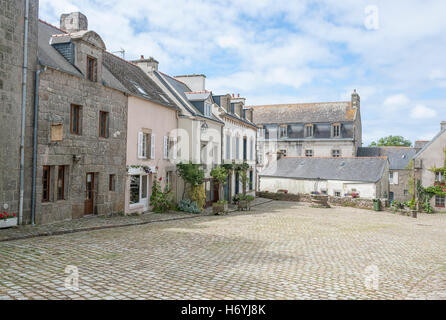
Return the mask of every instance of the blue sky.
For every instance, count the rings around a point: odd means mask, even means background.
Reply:
[[[131,0],[40,0],[40,18],[58,26],[60,14],[76,11],[82,11],[89,18],[89,27],[103,37],[109,51],[126,50],[126,59],[134,59],[142,55],[155,57],[160,63],[160,70],[172,75],[198,73],[207,74],[207,89],[219,94],[238,93],[247,98],[248,105],[349,100],[351,92],[356,88],[361,96],[361,109],[365,145],[385,135],[401,135],[413,141],[431,139],[439,130],[441,121],[446,119],[446,1],[420,0],[369,1],[365,0],[301,0],[297,1],[265,0],[153,0],[149,1]]]

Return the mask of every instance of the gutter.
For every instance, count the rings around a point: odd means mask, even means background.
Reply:
[[[35,88],[34,112],[33,135],[33,156],[32,179],[32,184],[31,207],[31,221],[33,226],[35,226],[36,188],[37,166],[37,147],[38,125],[38,118],[39,100],[39,96],[40,74],[48,69],[45,66],[44,69],[40,69],[36,71]]]
[[[29,0],[25,0],[24,32],[23,75],[22,89],[21,126],[20,156],[20,189],[19,210],[19,214],[18,225],[23,224],[24,188],[24,176],[25,156],[24,152],[25,144],[26,120],[26,108],[27,84],[28,62],[28,50],[29,8]]]

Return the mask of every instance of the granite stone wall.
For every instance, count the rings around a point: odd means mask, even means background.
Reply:
[[[124,202],[126,167],[127,109],[128,100],[126,95],[120,91],[103,86],[101,82],[94,82],[49,68],[41,77],[39,92],[40,101],[39,106],[38,162],[37,171],[37,196],[36,221],[40,224],[83,217],[86,194],[86,173],[95,173],[95,190],[94,201],[95,213],[99,215],[107,215],[124,211]],[[70,113],[72,104],[81,105],[81,135],[72,134],[70,130]],[[51,166],[50,201],[42,204],[42,184],[43,166]],[[57,200],[57,166],[65,166],[65,197],[61,200]],[[99,137],[99,111],[109,112],[109,138],[104,138]],[[51,141],[51,125],[61,123],[63,127],[63,140],[58,142]],[[110,192],[109,187],[110,175],[115,175],[115,189]]]
[[[367,199],[356,198],[346,197],[335,197],[329,196],[328,204],[340,206],[360,208],[365,209],[373,209],[373,200]],[[281,201],[304,202],[311,203],[311,195],[307,194],[298,194],[262,192],[257,192],[257,196],[259,197]]]
[[[0,116],[0,210],[17,213],[19,209],[20,161],[21,115],[22,97],[24,34],[25,0],[0,0],[0,99],[1,103]],[[25,183],[24,206],[24,222],[30,222],[31,177],[32,167],[32,134],[35,74],[37,63],[37,38],[38,0],[30,0],[29,23],[28,71],[27,75],[28,83],[26,97],[27,101],[26,122],[25,157]]]

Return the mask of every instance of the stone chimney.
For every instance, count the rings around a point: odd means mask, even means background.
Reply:
[[[352,107],[354,108],[358,108],[359,110],[360,106],[360,97],[356,90],[356,88],[352,94]]]
[[[201,92],[206,91],[206,85],[205,80],[206,82],[206,76],[202,74],[192,74],[194,75],[189,75],[175,76],[176,79],[184,83],[194,92]]]
[[[81,31],[85,31],[88,30],[88,21],[87,17],[83,14],[79,12],[73,12],[75,13],[63,14],[61,15],[60,22],[60,29],[67,31],[69,33],[73,33]]]
[[[154,71],[158,71],[159,62],[152,57],[150,57],[147,59],[145,59],[144,55],[141,55],[141,57],[139,60],[131,61],[133,63],[140,67],[144,72],[149,73]]]
[[[442,121],[441,124],[441,131],[446,130],[446,121]]]

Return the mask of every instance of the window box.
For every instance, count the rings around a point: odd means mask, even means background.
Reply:
[[[4,219],[0,219],[0,229],[9,228],[14,227],[18,225],[18,218],[16,217],[12,217],[14,218],[9,218],[5,220]]]

